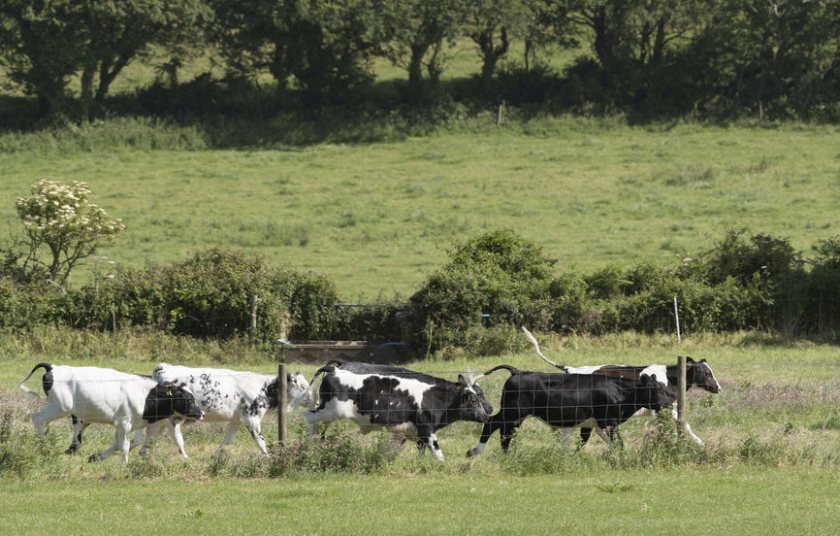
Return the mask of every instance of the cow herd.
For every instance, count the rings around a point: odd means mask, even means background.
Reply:
[[[574,428],[581,429],[581,445],[586,443],[593,428],[610,446],[620,439],[617,428],[633,415],[656,412],[675,405],[676,365],[569,367],[551,362],[542,354],[534,337],[523,329],[542,358],[565,372],[551,373],[521,371],[509,365],[499,365],[479,375],[460,374],[455,382],[400,367],[333,360],[317,370],[310,383],[302,374],[288,374],[285,380],[290,409],[301,407],[309,435],[317,436],[320,427],[341,419],[353,420],[364,433],[381,428],[415,442],[421,452],[429,449],[437,460],[444,460],[436,433],[458,420],[484,424],[478,444],[467,452],[468,457],[482,454],[491,435],[499,429],[502,448],[507,451],[514,432],[528,416],[535,416],[554,428],[562,429],[568,441]],[[71,417],[74,432],[67,454],[79,450],[85,428],[93,423],[111,424],[116,428],[113,446],[89,457],[91,461],[103,460],[118,449],[126,462],[131,448],[142,445],[141,454],[150,448],[149,440],[167,428],[183,459],[187,457],[181,430],[182,423],[196,421],[228,423],[218,452],[234,439],[239,428],[245,426],[261,453],[268,454],[260,423],[268,410],[276,408],[281,398],[278,376],[213,368],[195,368],[159,363],[148,377],[95,367],[75,367],[38,363],[20,384],[22,390],[32,392],[23,385],[40,368],[46,371],[41,381],[48,403],[31,417],[38,434],[44,434],[50,421]],[[706,360],[687,361],[687,387],[699,387],[715,394],[721,389]],[[502,369],[510,374],[503,386],[499,410],[495,414],[477,381]],[[703,442],[683,423],[690,437],[701,446]]]

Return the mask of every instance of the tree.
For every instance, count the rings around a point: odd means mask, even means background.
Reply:
[[[490,86],[498,61],[508,53],[511,42],[515,39],[521,39],[525,44],[525,71],[530,70],[534,48],[552,43],[566,46],[577,43],[569,31],[571,23],[566,3],[549,0],[478,0],[471,3],[464,32],[477,44],[482,61],[482,68],[479,80],[482,91],[486,93]]]
[[[280,91],[292,87],[300,90],[305,102],[312,105],[319,105],[326,101],[345,101],[373,79],[371,62],[374,55],[379,54],[387,37],[387,32],[382,14],[388,2],[384,0],[280,0],[273,2],[254,0],[212,0],[218,18],[213,33],[215,42],[219,45],[230,73],[236,77],[253,78],[264,69],[270,71]]]
[[[387,4],[389,8],[384,12],[387,18],[387,25],[395,30],[388,52],[388,56],[394,64],[407,69],[408,73],[408,91],[411,100],[419,100],[425,95],[423,77],[423,66],[429,75],[429,88],[431,93],[436,93],[445,62],[444,45],[462,35],[470,4],[469,0],[398,0]]]
[[[82,4],[71,0],[56,0],[49,2],[33,2],[29,0],[4,0],[0,5],[0,62],[6,69],[11,80],[20,85],[29,93],[37,96],[37,108],[40,116],[65,109],[66,88],[69,77],[79,69],[83,61],[85,42],[79,33]]]
[[[82,3],[80,35],[85,41],[81,80],[81,100],[83,115],[87,117],[91,116],[91,103],[102,105],[112,83],[127,65],[145,51],[151,43],[162,44],[174,49],[182,41],[193,43],[200,42],[203,31],[212,17],[212,12],[204,0],[123,0],[111,2],[100,2],[93,0],[87,0]],[[94,80],[98,80],[94,92]]]
[[[837,93],[836,87],[838,59],[840,55],[840,3],[829,0],[798,1],[788,0],[773,0],[747,3],[734,0],[722,0],[715,5],[715,15],[699,33],[693,53],[703,59],[698,68],[706,79],[704,85],[710,94],[728,99],[739,110],[747,109],[762,119],[770,112],[782,117],[795,111],[806,116],[818,110],[821,104],[836,101]]]
[[[22,268],[26,272],[32,273],[43,269],[48,280],[64,288],[72,270],[85,258],[93,254],[101,242],[110,240],[125,228],[121,221],[110,216],[104,210],[90,201],[91,188],[84,182],[74,182],[69,185],[49,180],[42,180],[33,185],[30,196],[18,198],[16,203],[17,211],[23,225],[28,248]],[[46,260],[42,260],[41,251],[44,247],[50,252]]]
[[[67,112],[67,84],[71,76],[81,71],[81,100],[83,116],[89,116],[92,102],[102,103],[113,81],[127,65],[153,43],[168,43],[177,38],[197,34],[211,13],[204,0],[117,0],[106,2],[91,0],[59,0],[33,2],[29,0],[4,0],[0,5],[0,62],[7,67],[12,80],[24,86],[27,91],[37,96],[39,114],[46,115],[52,112]]]
[[[697,28],[708,8],[704,3],[693,0],[646,0],[641,2],[628,0],[571,0],[568,5],[572,19],[592,34],[592,48],[607,77],[618,78],[628,67],[637,69],[657,66],[662,63],[669,44],[688,35],[692,30]]]

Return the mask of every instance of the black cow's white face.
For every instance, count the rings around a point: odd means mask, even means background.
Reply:
[[[483,392],[479,386],[460,374],[458,378],[458,383],[460,394],[460,402],[459,407],[462,419],[484,423],[488,421],[489,415],[494,410],[486,399]]]
[[[711,393],[720,393],[721,387],[716,378],[711,368],[708,364],[705,359],[701,359],[699,362],[695,362],[691,357],[687,357],[687,364],[691,369],[692,379],[691,383]]]

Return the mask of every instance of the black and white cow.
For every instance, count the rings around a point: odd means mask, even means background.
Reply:
[[[672,397],[666,388],[652,376],[645,376],[638,380],[610,376],[531,372],[521,371],[508,365],[500,365],[485,372],[482,377],[502,368],[512,373],[503,386],[499,412],[491,417],[484,426],[478,444],[468,452],[467,456],[476,456],[483,452],[491,435],[500,428],[502,448],[507,451],[513,434],[525,418],[534,415],[553,427],[563,429],[568,442],[571,436],[571,429],[583,427],[595,428],[608,444],[612,445],[617,433],[617,427],[642,408],[657,410],[672,403]]]
[[[523,331],[532,343],[542,359],[553,366],[567,373],[578,374],[594,374],[635,379],[639,379],[645,376],[656,376],[659,382],[666,386],[676,399],[679,370],[678,365],[660,365],[656,364],[635,366],[631,365],[602,365],[571,367],[553,362],[542,353],[536,338],[523,326]],[[696,361],[690,357],[686,357],[686,389],[697,387],[712,393],[721,393],[721,388],[709,364],[703,359]],[[681,424],[689,436],[698,446],[703,446],[704,442],[695,434],[687,422]],[[581,428],[581,438],[583,445],[587,442],[591,434],[591,429]],[[675,420],[679,419],[676,403],[672,407],[672,415]],[[650,414],[649,410],[640,410],[639,415]]]
[[[104,368],[66,366],[38,363],[18,386],[24,391],[34,393],[23,384],[40,368],[47,370],[42,379],[43,389],[47,397],[47,404],[39,411],[32,413],[32,420],[37,432],[44,436],[51,421],[73,415],[74,426],[86,427],[89,423],[103,423],[115,425],[116,430],[115,441],[112,447],[90,457],[90,461],[103,460],[117,450],[121,450],[127,463],[130,445],[129,434],[132,430],[141,430],[147,427],[157,430],[173,416],[195,419],[203,419],[203,413],[189,390],[177,385],[160,383],[149,377]],[[77,434],[81,442],[81,430],[74,429],[74,444]]]
[[[241,425],[245,426],[262,454],[268,454],[264,437],[261,431],[261,422],[267,412],[277,407],[279,402],[278,380],[277,375],[264,374],[215,368],[196,368],[160,363],[154,368],[153,377],[162,383],[172,383],[187,388],[195,394],[196,400],[204,412],[204,422],[228,422],[226,433],[217,451],[223,450],[233,440]],[[286,381],[289,399],[311,404],[309,385],[303,374],[287,374]],[[186,458],[180,421],[172,420],[173,429],[171,432],[182,457]]]
[[[329,423],[339,419],[352,419],[364,433],[376,429],[383,429],[417,440],[418,445],[430,448],[437,460],[444,460],[437,439],[436,432],[455,421],[485,422],[492,410],[479,386],[468,377],[459,374],[457,383],[399,367],[352,362],[342,362],[321,367],[315,374],[311,384],[314,388],[316,378],[323,373],[319,389],[320,401],[319,407],[303,412],[310,435],[317,435],[318,423]]]

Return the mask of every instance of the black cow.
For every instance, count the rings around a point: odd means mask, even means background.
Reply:
[[[531,342],[542,359],[551,365],[567,373],[576,374],[594,374],[628,378],[637,380],[644,376],[656,376],[659,382],[668,387],[674,398],[678,385],[679,365],[660,365],[656,364],[636,366],[628,365],[600,365],[572,367],[556,363],[548,358],[541,352],[539,344],[534,336],[523,325],[522,330]],[[690,357],[686,357],[686,388],[698,387],[712,393],[720,393],[721,388],[709,364],[703,359],[696,361]],[[687,422],[681,422],[682,426],[691,439],[699,446],[703,446],[703,442],[693,431]],[[586,444],[591,434],[591,428],[583,427],[581,431],[582,444]],[[672,408],[672,415],[675,420],[680,419],[675,403]],[[642,409],[639,414],[651,413]]]
[[[531,372],[521,371],[508,365],[500,365],[486,372],[482,377],[500,369],[508,370],[511,374],[503,387],[499,412],[485,424],[478,444],[468,452],[467,456],[475,456],[482,453],[490,437],[497,429],[501,429],[501,446],[507,452],[514,431],[527,416],[536,416],[551,426],[565,429],[566,436],[570,438],[570,429],[577,427],[593,427],[612,446],[618,426],[642,408],[657,410],[672,404],[672,397],[666,388],[652,376],[645,376],[638,380],[610,376]]]
[[[437,431],[458,420],[485,422],[493,409],[478,386],[469,378],[460,374],[456,383],[399,367],[352,362],[342,362],[337,366],[333,364],[322,367],[316,372],[310,385],[314,386],[315,380],[320,374],[324,375],[319,391],[320,403],[316,409],[304,411],[310,435],[317,434],[318,423],[329,423],[339,419],[353,419],[364,433],[381,428],[416,439],[419,445],[430,448],[438,460],[444,460],[436,436]]]

